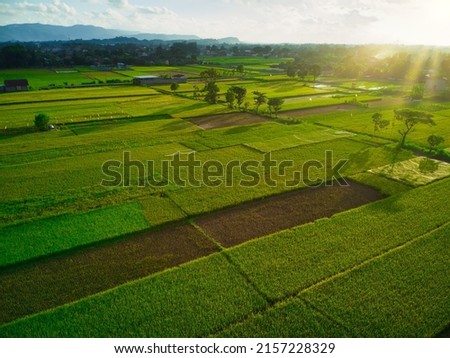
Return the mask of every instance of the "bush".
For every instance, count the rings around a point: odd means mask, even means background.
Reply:
[[[40,131],[44,131],[48,129],[49,121],[50,123],[50,118],[48,115],[41,113],[35,115],[34,123],[36,128],[38,128]]]

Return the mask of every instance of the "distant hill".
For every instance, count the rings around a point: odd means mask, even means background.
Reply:
[[[169,41],[192,40],[202,40],[197,35],[181,35],[142,33],[112,29],[107,29],[100,27],[89,25],[82,25],[66,26],[37,24],[15,24],[0,26],[0,42],[33,42],[56,41],[65,41],[79,39],[85,40],[100,39],[110,39],[118,37],[124,37],[135,38],[139,40],[156,40]],[[229,43],[239,43],[238,38],[225,38],[214,40],[218,42]]]

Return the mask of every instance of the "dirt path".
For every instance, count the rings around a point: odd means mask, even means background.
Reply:
[[[219,251],[219,247],[193,226],[186,223],[128,237],[122,240],[48,258],[21,266],[0,270],[0,324],[8,322],[27,315],[50,309],[117,286]],[[338,213],[382,198],[381,194],[369,187],[349,181],[350,186],[338,186],[300,189],[295,191],[239,205],[197,218],[195,222],[211,237],[227,248],[245,241]]]

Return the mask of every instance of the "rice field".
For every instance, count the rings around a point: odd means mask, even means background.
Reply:
[[[450,212],[447,199],[450,188],[450,166],[445,153],[432,159],[426,141],[430,133],[445,137],[444,149],[450,137],[449,103],[432,101],[406,102],[401,95],[383,96],[383,89],[402,90],[396,83],[339,79],[298,81],[269,67],[283,59],[204,57],[202,65],[133,67],[125,71],[95,71],[89,68],[2,70],[0,79],[28,78],[33,91],[0,94],[0,326],[0,337],[435,337],[450,323],[448,277]],[[379,111],[385,119],[392,119],[396,108],[412,108],[433,113],[437,126],[418,126],[407,137],[408,148],[398,148],[400,123],[394,122],[384,130],[374,131],[372,115]],[[176,153],[191,154],[202,164],[191,172],[197,180],[205,177],[204,163],[225,165],[223,172],[215,171],[209,181],[186,185],[175,179],[161,165]],[[189,80],[173,93],[167,85],[144,87],[127,85],[69,88],[56,87],[117,79],[128,80],[136,75],[185,73]],[[201,87],[200,72],[212,66],[228,76],[219,78],[219,103],[211,105],[193,96],[194,85]],[[255,114],[252,91],[257,90],[285,100],[278,118],[269,115],[265,104]],[[247,88],[247,111],[231,108],[223,101],[226,90],[235,84]],[[104,186],[103,164],[114,159],[130,185]],[[46,112],[57,129],[41,132],[32,127],[35,114]],[[137,164],[124,174],[125,151],[133,161],[152,162],[156,171],[140,173]],[[268,154],[279,165],[270,172],[261,164]],[[242,63],[245,75],[231,71]],[[319,182],[334,186],[312,189]],[[240,170],[236,162],[246,163],[246,170]],[[190,172],[186,166],[180,171],[184,177]],[[51,90],[36,90],[54,84]],[[149,179],[162,181],[158,186]]]

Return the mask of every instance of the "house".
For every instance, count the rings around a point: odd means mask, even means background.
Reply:
[[[4,83],[4,92],[11,92],[28,91],[29,87],[29,85],[28,80],[24,79],[18,79],[14,80],[5,80]]]
[[[180,83],[184,83],[188,80],[187,79],[185,75],[177,74],[178,75],[174,75],[171,77],[161,77],[152,75],[142,76],[137,76],[133,78],[133,84],[138,85],[154,85],[163,84]]]
[[[435,92],[439,92],[444,90],[445,89],[449,86],[447,77],[441,77],[441,78],[428,75],[427,74],[425,81],[425,86],[426,90]]]

